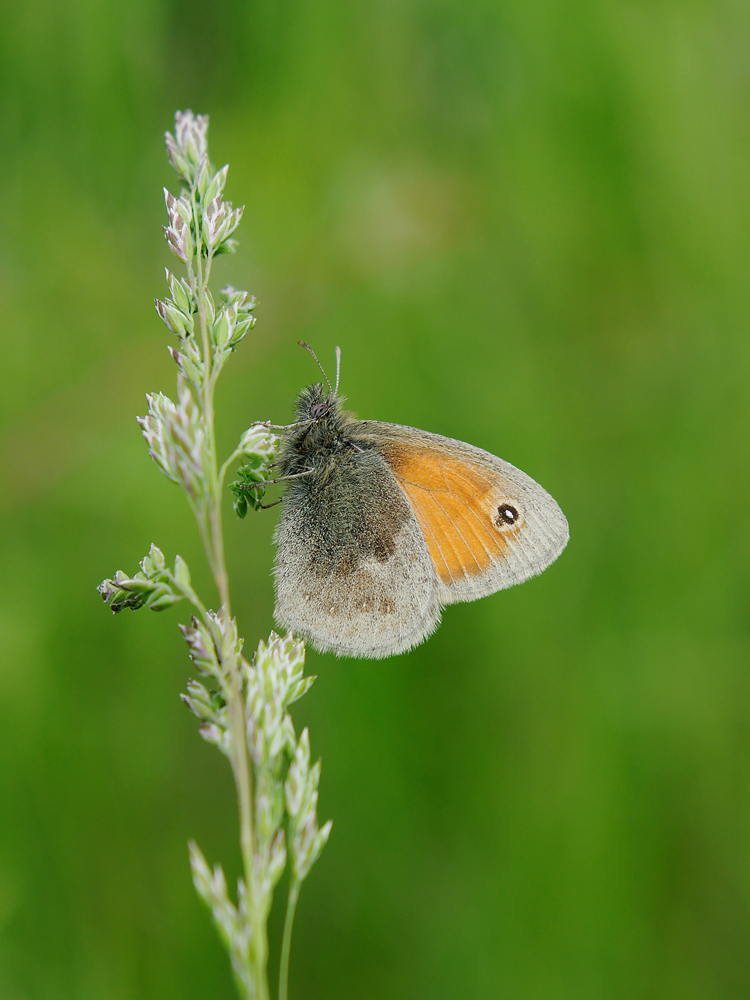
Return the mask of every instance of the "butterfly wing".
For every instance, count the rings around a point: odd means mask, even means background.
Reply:
[[[506,461],[472,445],[416,429],[373,421],[360,421],[357,427],[358,437],[374,446],[384,459],[409,502],[427,545],[438,579],[438,598],[441,604],[472,600],[511,586],[540,573],[557,558],[569,540],[568,522],[554,499],[530,477]]]
[[[377,450],[350,448],[343,454],[311,463],[315,474],[290,481],[276,535],[276,620],[313,644],[317,649],[344,655],[377,658],[402,652],[421,642],[437,625],[440,617],[438,587],[434,568],[424,538],[406,498]]]

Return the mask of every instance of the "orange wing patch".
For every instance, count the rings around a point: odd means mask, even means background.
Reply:
[[[478,464],[447,456],[432,450],[408,447],[404,448],[390,442],[384,452],[390,468],[409,500],[426,541],[437,572],[443,582],[448,585],[463,579],[483,574],[494,561],[505,559],[509,541],[519,532],[523,521],[522,515],[515,524],[498,527],[495,522],[498,505],[506,499],[503,478]]]

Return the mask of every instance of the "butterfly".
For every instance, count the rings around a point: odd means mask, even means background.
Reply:
[[[570,538],[567,521],[556,501],[530,477],[506,461],[472,445],[415,428],[370,420],[359,420],[343,408],[344,398],[332,387],[318,361],[327,384],[316,383],[303,390],[296,401],[296,421],[284,429],[279,458],[280,480],[287,481],[281,516],[275,535],[277,550],[275,569],[276,621],[320,650],[353,657],[381,658],[407,651],[427,638],[439,625],[442,607],[459,601],[472,601],[524,581],[540,573],[558,557]]]

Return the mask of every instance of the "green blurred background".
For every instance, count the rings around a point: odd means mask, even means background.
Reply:
[[[231,1000],[227,961],[190,883],[186,843],[191,836],[234,877],[239,872],[233,788],[225,761],[196,735],[196,722],[177,700],[189,671],[177,624],[186,610],[111,617],[93,588],[118,567],[131,572],[152,541],[187,558],[200,585],[214,600],[185,501],[150,461],[135,422],[147,391],[173,392],[175,371],[151,299],[164,293],[163,184],[177,190],[161,141],[177,107],[210,114],[212,160],[230,163],[228,198],[247,205],[239,254],[217,263],[218,281],[249,289],[259,298],[258,322],[219,383],[219,433],[227,451],[253,419],[287,420],[295,393],[317,373],[297,339],[308,339],[328,366],[342,345],[342,388],[358,415],[413,425],[470,441],[519,465],[551,491],[570,518],[572,541],[558,563],[536,581],[473,604],[449,608],[436,636],[411,654],[373,663],[308,654],[318,682],[294,714],[324,761],[319,816],[335,820],[330,843],[301,894],[292,957],[291,994],[295,999],[720,1000],[750,996],[750,684],[748,678],[750,571],[750,337],[750,5],[723,0],[383,0],[343,1],[32,0],[6,7],[0,41],[3,184],[0,260],[3,394],[0,638],[0,998],[7,1000]],[[270,538],[276,510],[236,521],[226,508],[235,611],[251,646],[271,628]]]

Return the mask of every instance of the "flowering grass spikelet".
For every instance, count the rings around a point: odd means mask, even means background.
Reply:
[[[202,423],[200,410],[184,377],[178,377],[178,403],[174,403],[161,392],[147,395],[149,411],[148,416],[136,418],[149,447],[149,453],[161,470],[168,478],[182,486],[192,499],[203,494],[205,475],[205,429]]]
[[[207,135],[209,120],[207,115],[194,115],[190,109],[175,114],[175,128],[174,135],[165,131],[165,142],[170,160],[175,170],[184,181],[190,183],[202,161],[207,155]]]
[[[169,226],[163,227],[165,238],[172,251],[183,263],[187,263],[194,250],[195,242],[191,232],[192,221],[192,214],[189,203],[183,198],[177,199],[165,188],[164,193],[169,222]]]
[[[328,839],[332,825],[330,820],[318,830],[316,812],[321,764],[319,760],[310,768],[309,732],[305,729],[299,739],[285,785],[286,800],[290,819],[290,838],[292,850],[293,876],[301,882],[306,876]]]
[[[207,626],[198,619],[194,615],[191,620],[191,625],[178,625],[188,646],[189,655],[196,669],[205,676],[220,676],[220,667],[213,638]]]
[[[166,608],[192,594],[188,566],[180,556],[176,556],[174,570],[168,570],[162,551],[152,544],[149,555],[140,562],[141,571],[130,577],[118,569],[114,578],[104,580],[97,589],[114,614],[127,608],[135,610],[145,607],[158,611]]]

